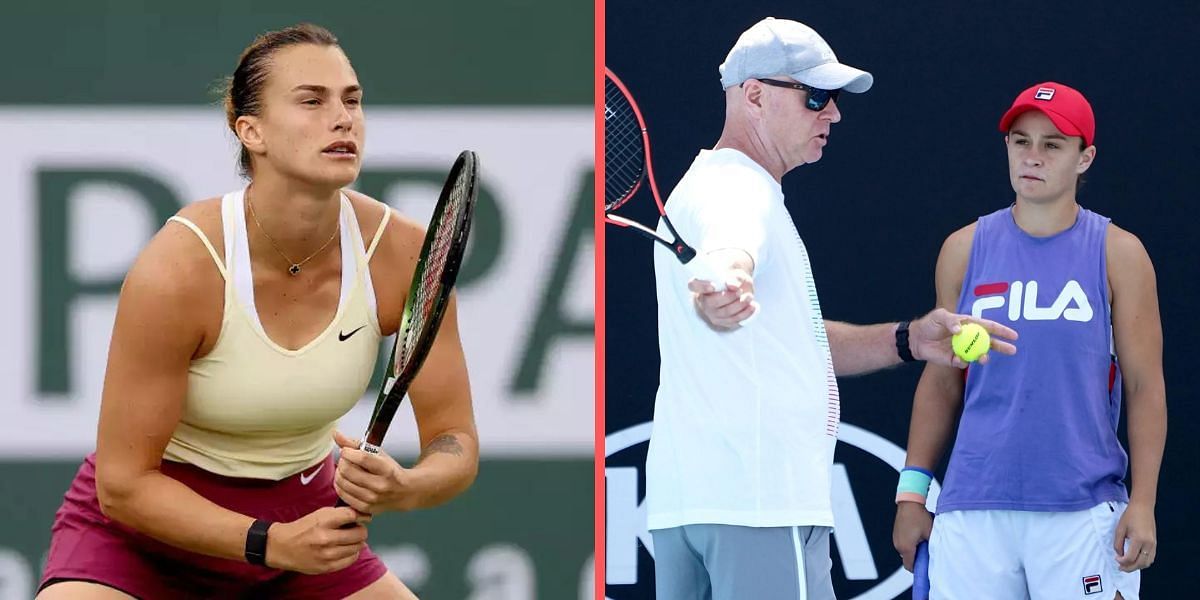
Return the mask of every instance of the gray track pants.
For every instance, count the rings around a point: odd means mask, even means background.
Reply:
[[[692,525],[652,531],[655,558],[656,600],[730,600],[763,599],[831,600],[835,599],[831,578],[832,563],[829,552],[830,527],[750,527],[705,524]]]

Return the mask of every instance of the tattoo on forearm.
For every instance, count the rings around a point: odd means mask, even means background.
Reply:
[[[417,461],[418,464],[423,461],[428,457],[436,453],[446,453],[458,456],[462,456],[464,450],[461,444],[455,435],[451,434],[443,434],[433,439],[422,451]]]

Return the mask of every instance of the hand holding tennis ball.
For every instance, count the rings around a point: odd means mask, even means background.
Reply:
[[[960,332],[953,336],[951,342],[954,353],[962,360],[969,363],[974,362],[986,353],[990,347],[990,335],[982,326],[976,323],[964,323],[961,328]]]
[[[1018,350],[1013,343],[1018,337],[1017,332],[1009,327],[994,321],[953,313],[943,308],[937,308],[910,323],[909,332],[910,349],[915,359],[934,364],[957,368],[966,368],[971,361],[983,364],[991,360],[990,351],[1005,355],[1014,355]],[[972,354],[964,355],[962,350],[969,350]],[[974,331],[980,334],[976,338]]]

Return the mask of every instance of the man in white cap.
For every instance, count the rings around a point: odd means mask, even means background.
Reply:
[[[661,374],[647,465],[647,516],[654,543],[657,599],[833,598],[829,537],[833,523],[830,495],[831,468],[840,412],[836,375],[866,373],[916,359],[963,368],[950,349],[949,338],[969,318],[940,309],[911,322],[859,326],[823,320],[805,248],[785,207],[780,180],[788,171],[821,158],[833,124],[842,119],[836,102],[840,91],[863,93],[873,84],[871,74],[840,63],[826,42],[813,30],[798,22],[768,18],[743,33],[720,69],[727,107],[724,131],[713,150],[702,150],[665,205],[680,234],[719,267],[728,269],[726,290],[716,290],[707,283],[692,280],[670,252],[656,248],[655,263],[660,332]],[[988,321],[977,320],[996,336],[1014,339],[1015,331]],[[1016,351],[1012,344],[993,338],[992,348],[1007,355]]]

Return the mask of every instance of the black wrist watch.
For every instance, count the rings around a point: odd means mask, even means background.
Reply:
[[[245,548],[245,557],[248,563],[260,566],[266,566],[265,560],[266,556],[268,528],[273,524],[273,522],[261,519],[257,519],[250,527],[247,533]]]
[[[916,362],[917,359],[912,354],[909,343],[909,321],[901,321],[898,325],[895,332],[895,343],[898,355],[905,362]]]

